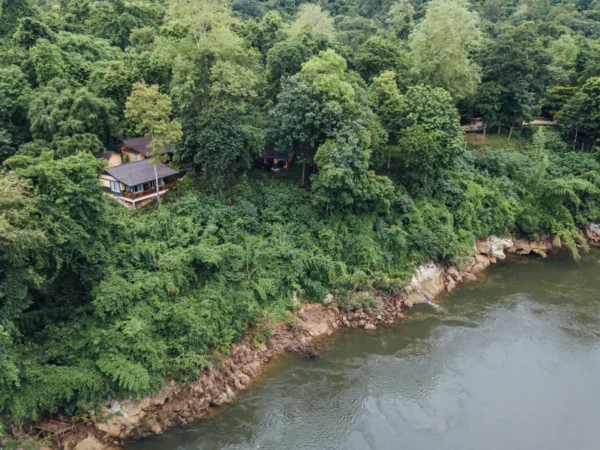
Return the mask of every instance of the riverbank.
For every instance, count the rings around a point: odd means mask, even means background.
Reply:
[[[273,334],[263,345],[256,345],[251,334],[232,348],[230,354],[222,357],[212,370],[202,375],[197,381],[183,385],[178,385],[172,382],[155,395],[141,400],[105,402],[100,415],[92,414],[92,422],[79,426],[75,432],[65,435],[59,444],[66,449],[84,450],[117,447],[134,440],[162,433],[170,428],[186,425],[209,416],[215,406],[233,402],[239,392],[247,388],[260,374],[261,368],[275,357],[286,351],[309,355],[315,352],[321,338],[332,334],[339,328],[360,328],[371,330],[397,322],[403,318],[403,310],[455,289],[462,283],[472,281],[491,264],[504,260],[507,254],[532,255],[543,258],[564,247],[558,237],[545,237],[535,241],[504,239],[493,236],[484,241],[478,241],[473,255],[464,262],[460,270],[454,267],[445,268],[432,263],[421,266],[415,273],[409,286],[392,296],[378,296],[374,308],[345,311],[336,306],[335,298],[328,296],[322,304],[303,305],[284,322],[277,324]],[[590,224],[585,231],[586,240],[592,244],[600,242],[600,231],[596,225]]]

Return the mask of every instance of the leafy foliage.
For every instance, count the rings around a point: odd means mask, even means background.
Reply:
[[[414,68],[420,80],[445,89],[456,99],[462,99],[474,93],[480,80],[480,69],[469,56],[469,50],[480,39],[480,32],[478,28],[479,17],[474,13],[468,10],[467,2],[462,0],[434,0],[428,4],[425,18],[415,28],[410,38]]]

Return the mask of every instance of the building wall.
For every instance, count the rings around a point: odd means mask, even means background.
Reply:
[[[140,161],[145,159],[145,156],[136,152],[133,151],[125,147],[125,144],[121,144],[121,152],[125,158],[125,156],[127,156],[129,160],[128,162],[134,162],[135,160],[135,155],[138,155],[139,159],[138,160]]]
[[[109,168],[121,165],[122,163],[122,158],[121,154],[117,153],[113,153],[109,160],[107,161],[108,165]]]
[[[110,189],[111,183],[109,182],[113,181],[117,181],[115,178],[110,175],[106,174],[102,174],[100,177],[101,186],[105,188]],[[120,183],[120,187],[121,191],[125,191],[125,185],[122,183]]]

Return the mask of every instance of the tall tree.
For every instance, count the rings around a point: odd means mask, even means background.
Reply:
[[[433,0],[427,7],[425,18],[416,26],[410,37],[410,44],[415,71],[420,81],[428,83],[434,87],[440,87],[446,89],[455,100],[460,100],[474,93],[480,81],[480,68],[471,58],[469,52],[480,39],[479,18],[475,12],[469,11],[467,0]]]
[[[374,171],[369,170],[371,153],[370,140],[367,130],[357,121],[343,123],[333,135],[319,147],[315,155],[314,159],[319,171],[312,178],[313,201],[317,204],[323,205],[329,210],[334,209],[349,210],[353,212],[369,211],[388,212],[393,200],[394,187],[389,177],[376,175]]]
[[[481,84],[475,94],[474,103],[475,110],[480,114],[484,125],[484,134],[487,126],[493,126],[500,125],[500,111],[502,107],[501,99],[502,89],[499,84],[490,81]]]
[[[600,137],[600,77],[593,77],[588,79],[583,87],[573,96],[569,99],[557,116],[559,124],[566,130],[574,133],[573,129],[577,130],[579,135],[585,135],[587,139],[592,145],[596,145],[597,141]]]
[[[387,14],[386,23],[399,39],[406,40],[408,37],[414,26],[414,8],[409,0],[399,0],[392,4]]]
[[[75,88],[63,79],[54,79],[46,86],[38,88],[29,104],[28,117],[32,136],[50,143],[57,139],[72,138],[86,134],[93,135],[98,143],[107,145],[117,134],[117,123],[113,101],[96,96],[86,88]],[[86,148],[79,148],[79,150],[89,150]]]
[[[406,44],[394,38],[391,39],[380,36],[373,36],[361,45],[354,61],[356,69],[366,82],[372,82],[375,77],[386,71],[393,71],[396,75],[396,80],[403,89],[408,85],[409,71],[410,67]]]
[[[300,72],[303,64],[321,51],[326,49],[328,41],[323,38],[316,38],[309,33],[305,32],[276,43],[267,53],[266,64],[266,78],[269,85],[269,93],[273,98],[278,93],[282,79]]]
[[[26,17],[30,17],[36,15],[29,1],[30,0],[2,0],[0,4],[0,37],[8,37],[12,35],[19,24],[19,19]]]
[[[539,101],[543,95],[549,79],[548,66],[550,59],[538,33],[537,26],[531,22],[527,22],[517,27],[507,25],[502,27],[497,37],[485,45],[482,50],[480,59],[483,70],[483,82],[495,82],[501,89],[500,100],[501,106],[499,116],[502,124],[509,127],[520,126],[524,120],[530,120],[535,112]]]
[[[171,118],[172,114],[171,100],[168,95],[160,93],[158,85],[148,86],[144,83],[136,83],[126,102],[125,117],[133,123],[137,132],[153,139],[149,145],[152,149],[151,163],[154,167],[156,195],[160,204],[160,200],[158,180],[157,165],[165,162],[166,156],[165,150],[167,145],[174,145],[181,139],[182,135],[181,123]]]
[[[404,112],[404,104],[403,97],[400,93],[396,81],[396,74],[391,71],[387,71],[380,74],[373,82],[370,88],[375,98],[376,102],[375,111],[382,125],[387,133],[390,144],[396,144],[400,133],[402,129],[402,115]],[[388,150],[387,167],[390,168],[392,147],[389,145]]]
[[[346,61],[332,50],[328,50],[309,60],[303,67],[302,71],[284,82],[280,93],[277,97],[277,104],[271,112],[271,138],[279,149],[292,153],[296,153],[302,165],[302,185],[306,180],[306,167],[313,162],[314,152],[335,128],[344,114],[344,110],[354,103],[354,91],[345,74]]]
[[[450,169],[457,157],[464,149],[464,139],[458,112],[448,92],[440,88],[433,88],[426,86],[416,86],[409,88],[404,98],[403,109],[400,114],[400,130],[398,138],[398,145],[400,149],[400,160],[402,164],[401,176],[403,180],[414,192],[424,190],[431,194],[446,170]]]
[[[315,4],[305,3],[300,6],[296,20],[291,24],[290,31],[291,35],[297,35],[304,31],[308,31],[315,36],[325,37],[329,39],[334,39],[335,35],[335,28],[332,20],[328,12],[322,10],[321,7]]]
[[[190,160],[200,167],[205,178],[213,188],[221,189],[238,177],[240,169],[245,170],[251,168],[256,158],[260,156],[265,147],[265,139],[264,132],[259,125],[258,114],[254,111],[245,111],[241,108],[210,108],[202,111],[197,118],[184,124],[184,137],[180,147],[181,157],[185,160]]]
[[[170,88],[170,94],[178,114],[184,120],[194,117],[203,109],[239,102],[253,101],[258,95],[258,88],[262,80],[259,75],[260,55],[248,42],[233,31],[233,26],[236,22],[227,6],[216,0],[193,1],[189,0],[177,0],[171,3],[166,18],[169,25],[184,32],[158,39],[156,54],[170,65],[173,76]]]

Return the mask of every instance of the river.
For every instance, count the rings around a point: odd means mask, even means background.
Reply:
[[[262,378],[240,396],[237,404],[219,408],[212,419],[131,445],[134,450],[271,449],[417,449],[421,450],[478,449],[494,450],[541,449],[600,449],[600,388],[600,253],[591,253],[578,264],[566,257],[514,260],[493,266],[482,281],[463,286],[454,294],[438,298],[439,311],[428,305],[419,305],[407,313],[407,319],[394,327],[372,331],[344,331],[330,338],[319,358],[305,359],[288,355],[268,366]]]

